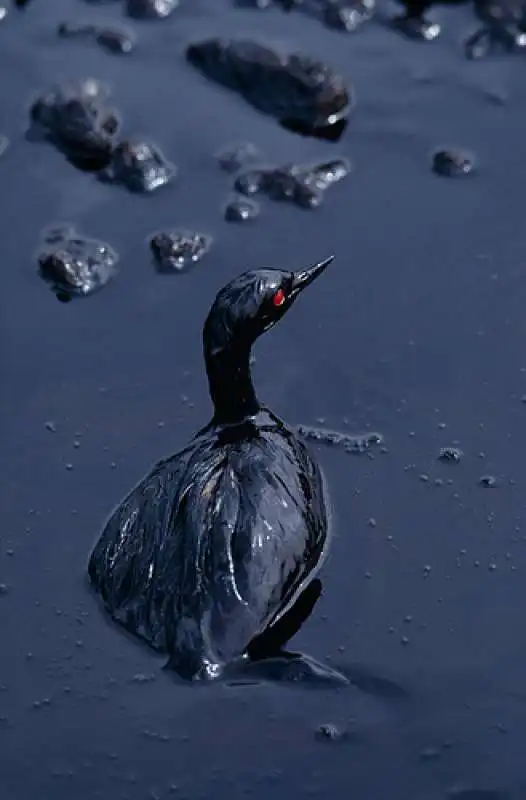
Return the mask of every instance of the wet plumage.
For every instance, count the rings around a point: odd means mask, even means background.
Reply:
[[[246,656],[247,647],[287,612],[320,568],[328,543],[328,520],[322,475],[305,445],[282,421],[257,401],[249,371],[250,349],[257,336],[269,328],[285,313],[301,290],[324,269],[328,261],[300,274],[266,269],[241,275],[219,293],[204,327],[204,352],[214,409],[213,419],[182,451],[158,463],[112,513],[88,561],[90,578],[112,617],[157,650],[169,654],[169,664],[185,678],[210,678],[220,674],[224,666]]]

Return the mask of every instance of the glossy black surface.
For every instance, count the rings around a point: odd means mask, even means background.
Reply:
[[[212,239],[205,234],[183,230],[169,230],[155,233],[150,240],[150,247],[157,266],[160,272],[178,272],[186,270],[190,266],[198,262],[207,254],[212,244]]]
[[[101,169],[109,162],[113,150],[115,137],[120,127],[120,120],[117,111],[108,104],[108,88],[98,80],[87,78],[71,84],[59,85],[40,95],[32,104],[30,110],[31,126],[28,132],[28,139],[35,140],[40,135],[46,138],[62,151],[71,162],[82,169]]]
[[[350,162],[345,159],[335,159],[330,161],[306,165],[296,164],[288,164],[281,167],[265,168],[251,168],[245,171],[241,171],[235,178],[234,187],[240,193],[248,196],[263,193],[275,200],[290,202],[303,208],[318,208],[323,201],[323,193],[331,186],[342,180],[349,174],[351,167]]]
[[[448,177],[458,177],[470,174],[473,170],[475,166],[475,160],[473,156],[460,150],[439,150],[433,155],[432,164],[433,170],[438,174]]]
[[[236,196],[229,200],[225,206],[224,213],[226,220],[232,222],[247,222],[257,219],[260,213],[260,207],[258,203],[247,198]]]
[[[354,103],[354,89],[346,85],[343,78],[323,62],[301,54],[293,53],[288,55],[256,41],[212,38],[190,44],[186,51],[187,60],[208,78],[238,93],[249,103],[262,112],[274,116],[287,126],[299,126],[305,134],[314,135],[345,121]]]
[[[375,0],[270,0],[271,3],[287,12],[299,10],[321,21],[331,29],[347,32],[356,32],[366,22],[372,18],[376,4]],[[253,4],[257,7],[257,1]]]
[[[289,640],[277,641],[273,632],[274,646],[266,653],[261,646],[263,634],[293,605],[319,567],[328,544],[328,523],[322,476],[304,444],[277,416],[258,403],[250,375],[250,350],[259,335],[272,327],[294,303],[298,295],[322,273],[332,258],[296,273],[270,269],[244,273],[219,292],[202,330],[204,354],[214,412],[212,421],[183,450],[159,463],[127,496],[110,518],[89,560],[89,576],[112,618],[160,652],[169,654],[169,666],[185,679],[212,679],[222,676],[225,668],[245,657],[252,641],[259,638],[258,659],[274,655]],[[309,661],[298,659],[303,674],[312,674]],[[290,675],[290,663],[286,663],[287,680]]]
[[[43,280],[47,282],[61,302],[67,302],[75,297],[85,297],[103,288],[115,275],[118,255],[107,243],[81,236],[72,228],[57,228],[48,231],[38,257],[39,273]]]
[[[526,5],[524,0],[474,0],[473,7],[476,15],[484,24],[465,39],[464,46],[467,57],[473,59],[485,57],[494,51],[524,51],[526,47]],[[406,8],[406,14],[395,19],[396,25],[408,35],[427,40],[434,40],[441,34],[441,26],[428,20],[427,12],[435,6],[443,4],[455,6],[463,4],[468,0],[441,0],[437,3],[433,0],[400,0]]]
[[[303,13],[238,11],[229,0],[193,0],[161,23],[131,22],[140,42],[130,57],[110,56],[97,47],[57,41],[56,25],[73,15],[111,26],[125,23],[123,2],[34,1],[22,13],[9,7],[0,33],[0,130],[12,143],[0,160],[1,321],[0,574],[0,788],[2,800],[258,800],[304,798],[319,800],[523,800],[526,791],[523,610],[526,604],[524,429],[526,411],[524,209],[526,98],[523,56],[500,49],[479,62],[465,59],[462,43],[478,25],[472,6],[437,6],[429,15],[444,31],[434,44],[409,41],[377,19],[350,36],[332,31]],[[324,592],[290,647],[329,663],[353,679],[342,692],[299,686],[175,682],[160,657],[106,622],[84,580],[87,557],[113,504],[141,479],[148,465],[181,448],[209,415],[210,403],[201,352],[201,324],[218,289],[242,271],[264,264],[298,268],[329,251],[339,258],[279,326],[257,341],[253,371],[259,396],[291,424],[346,433],[381,432],[385,442],[348,455],[341,445],[309,441],[331,487],[334,536],[322,573]],[[297,136],[197,74],[184,60],[186,44],[210,36],[248,37],[325,60],[356,85],[359,103],[339,144]],[[24,140],[28,107],[45,88],[91,75],[108,85],[128,135],[150,136],[179,167],[179,177],[168,190],[140,196],[102,183],[72,167],[56,148]],[[354,170],[314,213],[263,199],[260,220],[235,226],[221,218],[231,179],[217,166],[216,151],[236,140],[251,140],[272,164],[350,158]],[[37,275],[35,251],[42,228],[65,221],[114,247],[121,257],[117,280],[86,300],[61,305]],[[214,236],[209,256],[182,276],[160,276],[152,267],[147,238],[174,225]],[[454,145],[475,153],[480,169],[467,179],[441,179],[430,170],[434,150]],[[322,724],[349,732],[342,741],[318,736]],[[461,448],[460,463],[438,460],[441,447]],[[378,10],[389,17],[397,9],[380,1]],[[494,486],[478,484],[483,476],[494,477]]]
[[[157,146],[150,142],[137,139],[127,139],[120,142],[113,151],[109,163],[100,174],[100,179],[105,182],[121,184],[133,192],[142,193],[149,193],[165,186],[173,180],[177,173],[177,168],[164,155]]]
[[[126,9],[129,16],[139,19],[165,19],[171,15],[179,6],[180,0],[125,0]]]

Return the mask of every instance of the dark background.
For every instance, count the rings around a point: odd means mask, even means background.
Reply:
[[[94,7],[57,0],[35,3],[0,24],[0,128],[12,141],[0,164],[2,432],[0,595],[0,793],[2,800],[55,800],[256,797],[392,800],[442,800],[454,787],[477,790],[465,800],[522,800],[526,795],[526,694],[524,472],[526,361],[524,350],[526,94],[523,58],[496,56],[479,63],[465,61],[460,42],[475,22],[469,7],[436,12],[445,25],[443,38],[432,45],[409,42],[377,23],[352,36],[334,33],[306,15],[234,11],[227,0],[189,1],[167,22],[135,25],[140,44],[131,56],[110,56],[93,46],[56,40],[55,25],[66,18],[123,21],[120,3]],[[332,554],[324,569],[325,596],[293,644],[314,656],[352,671],[357,683],[343,692],[268,685],[258,687],[180,686],[161,670],[162,662],[106,622],[84,583],[85,562],[107,514],[156,459],[176,450],[208,419],[210,408],[201,356],[201,324],[217,289],[242,270],[265,265],[302,267],[333,252],[338,259],[285,321],[257,345],[256,381],[260,397],[291,423],[317,424],[354,433],[369,428],[384,433],[388,452],[372,458],[316,447],[330,485],[336,523]],[[326,59],[355,85],[359,101],[345,136],[337,145],[295,135],[197,74],[181,57],[189,39],[219,34],[243,35]],[[142,198],[103,184],[73,168],[52,146],[24,141],[28,103],[51,83],[90,76],[109,81],[127,133],[151,136],[180,170],[174,186]],[[324,207],[311,212],[267,200],[255,225],[227,225],[220,214],[230,183],[212,157],[218,147],[248,138],[273,162],[347,156],[356,168],[350,177],[327,193]],[[35,253],[42,227],[61,221],[72,221],[83,233],[109,242],[122,255],[118,279],[94,297],[62,306],[37,275]],[[146,236],[165,225],[187,227],[215,236],[212,252],[184,276],[157,276],[150,262]],[[433,148],[450,144],[466,147],[478,156],[478,174],[457,181],[439,178],[429,168]],[[345,742],[318,741],[316,729],[325,722],[350,732]],[[438,463],[439,449],[456,441],[465,453],[459,465]],[[496,489],[477,484],[485,473],[497,477]]]

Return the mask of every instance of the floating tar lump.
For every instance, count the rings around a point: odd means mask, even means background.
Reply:
[[[45,244],[38,257],[39,271],[41,278],[48,283],[61,302],[67,302],[76,297],[85,297],[103,288],[115,275],[118,255],[109,245],[101,241],[80,236],[70,227],[50,229],[43,238]]]
[[[177,172],[175,165],[168,161],[157,147],[151,143],[137,140],[126,140],[120,142],[113,152],[111,160],[100,176],[102,181],[122,184],[131,191],[141,193],[149,193],[169,183],[175,176]]]
[[[351,169],[351,163],[346,159],[334,159],[334,160],[307,165],[286,165],[281,167],[252,169],[242,172],[235,179],[235,189],[242,194],[249,196],[259,193],[263,193],[275,200],[286,200],[304,208],[316,208],[322,203],[324,191],[347,176]]]
[[[332,134],[328,129],[345,122],[354,104],[354,92],[346,86],[344,79],[338,74],[321,62],[300,54],[285,55],[258,43],[247,40],[233,40],[218,38],[212,38],[188,45],[186,53],[187,60],[207,77],[217,83],[238,93],[249,103],[260,111],[276,118],[285,126],[307,135],[317,135],[332,139]]]
[[[126,0],[126,11],[129,16],[139,19],[164,19],[170,16],[179,6],[179,0]]]
[[[465,43],[466,55],[470,58],[480,58],[486,55],[493,49],[498,48],[510,51],[523,50],[526,46],[526,0],[474,0],[475,13],[483,24]],[[395,25],[407,35],[429,41],[436,39],[442,32],[439,24],[428,21],[425,13],[435,5],[462,5],[467,0],[443,0],[437,3],[432,0],[400,0],[406,10],[404,15],[395,19]]]
[[[287,12],[299,10],[317,19],[330,28],[346,32],[355,32],[367,21],[371,19],[374,13],[375,5],[375,0],[234,0],[234,5],[238,7],[265,10],[272,7],[280,8]]]
[[[255,220],[259,215],[260,211],[260,207],[258,203],[247,198],[241,197],[234,197],[225,204],[224,214],[225,220],[232,222],[245,222]]]
[[[483,24],[465,43],[466,56],[473,59],[483,57],[496,49],[501,49],[509,51],[517,51],[526,49],[526,0],[475,0],[475,12]]]
[[[463,455],[462,451],[458,447],[448,446],[441,449],[439,453],[438,459],[443,462],[455,463],[459,463]]]
[[[206,235],[185,230],[162,231],[153,235],[150,241],[150,247],[159,271],[165,273],[182,272],[187,270],[189,266],[199,261],[210,249],[212,242],[212,238]]]
[[[115,138],[120,126],[119,117],[115,109],[110,107],[107,102],[109,93],[107,87],[95,79],[87,78],[76,83],[57,86],[37,98],[30,108],[31,127],[28,133],[29,139],[38,133],[57,147],[74,164],[82,169],[97,170],[108,164],[115,144]]]
[[[328,27],[333,29],[351,33],[357,31],[366,22],[372,19],[375,9],[375,0],[355,0],[355,2],[350,2],[350,0],[324,0],[322,6],[323,20]]]
[[[447,177],[458,177],[469,174],[473,171],[475,164],[474,157],[464,151],[458,150],[439,150],[434,154],[432,164],[433,171],[440,175]]]

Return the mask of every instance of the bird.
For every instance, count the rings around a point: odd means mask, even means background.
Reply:
[[[246,666],[268,664],[273,678],[287,680],[314,677],[345,682],[345,677],[304,654],[288,653],[283,647],[310,613],[322,591],[318,575],[331,541],[330,508],[323,472],[300,437],[257,398],[250,371],[251,350],[258,337],[277,325],[302,292],[323,274],[335,256],[331,256],[299,272],[270,268],[243,272],[218,292],[203,327],[203,352],[214,416],[181,451],[158,462],[111,513],[89,557],[88,576],[92,587],[112,619],[160,653],[168,654],[167,666],[185,680],[212,680],[241,672]]]

